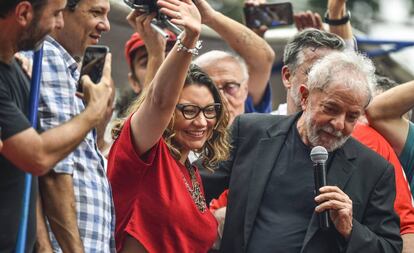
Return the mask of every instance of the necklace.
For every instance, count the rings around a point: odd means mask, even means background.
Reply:
[[[191,188],[184,175],[182,171],[180,170],[181,173],[186,187],[199,211],[203,213],[207,210],[206,202],[204,197],[201,191],[200,185],[197,180],[194,168],[190,165],[186,167],[189,172],[191,181],[193,187]]]

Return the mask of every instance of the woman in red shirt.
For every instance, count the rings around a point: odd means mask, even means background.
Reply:
[[[189,151],[195,151],[204,157],[208,167],[213,167],[215,163],[227,159],[229,147],[226,128],[228,123],[228,113],[223,104],[219,92],[210,78],[196,66],[190,64],[199,36],[201,27],[200,14],[191,0],[159,0],[160,12],[172,17],[171,22],[184,27],[184,31],[158,71],[145,94],[132,106],[133,112],[114,132],[117,137],[110,152],[108,162],[108,177],[112,187],[116,216],[116,246],[118,252],[197,253],[208,252],[217,237],[217,222],[208,209],[205,200],[200,178],[197,169],[188,162]]]

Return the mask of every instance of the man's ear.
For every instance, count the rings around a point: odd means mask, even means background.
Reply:
[[[21,1],[15,8],[14,13],[16,18],[16,22],[20,24],[23,27],[28,27],[31,23],[34,17],[34,11],[33,7],[30,2],[26,1]]]
[[[282,68],[281,75],[282,73],[282,79],[283,85],[284,85],[286,89],[290,89],[292,86],[291,81],[290,83],[291,74],[289,69],[285,64]]]
[[[309,91],[308,87],[304,84],[302,84],[301,86],[300,84],[299,91],[301,95],[301,104],[302,110],[304,110],[306,109],[309,96]]]
[[[140,93],[142,89],[140,84],[139,83],[133,76],[131,72],[129,72],[128,75],[128,79],[130,86],[135,93],[138,94]]]

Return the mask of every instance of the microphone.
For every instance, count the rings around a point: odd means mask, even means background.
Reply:
[[[315,191],[316,195],[320,195],[319,189],[322,187],[327,185],[326,174],[326,162],[328,158],[328,153],[326,149],[324,147],[320,146],[316,146],[311,150],[310,157],[313,163],[314,173],[314,179]],[[328,211],[324,211],[324,212],[318,214],[319,218],[319,225],[321,229],[325,230],[329,228],[329,215]]]

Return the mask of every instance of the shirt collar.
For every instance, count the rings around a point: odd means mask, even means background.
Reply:
[[[72,74],[74,74],[77,72],[79,64],[78,66],[78,64],[75,60],[67,51],[67,50],[54,39],[50,36],[47,36],[45,40],[52,44],[52,45],[56,47],[56,49],[60,51],[63,57],[63,60],[68,63],[68,67]]]

